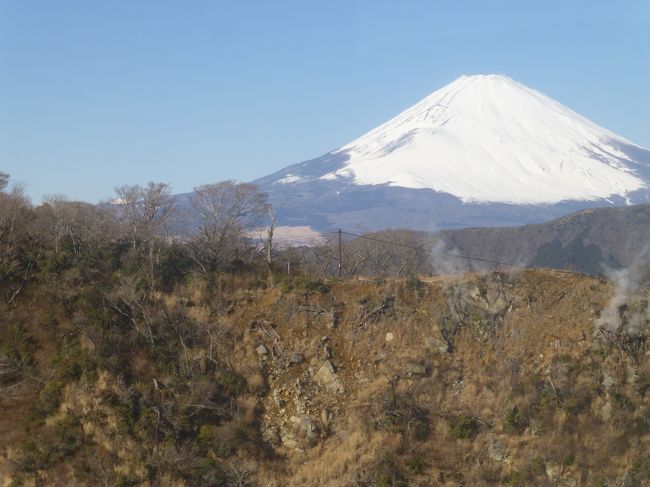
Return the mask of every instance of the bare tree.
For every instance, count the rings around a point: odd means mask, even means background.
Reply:
[[[267,209],[267,195],[259,191],[255,185],[230,181],[224,181],[219,183],[197,186],[189,201],[198,214],[200,221],[195,233],[187,242],[193,258],[204,274],[220,269],[228,262],[238,257],[243,245],[244,230],[256,224]]]
[[[153,346],[154,342],[154,338],[149,317],[147,311],[147,295],[140,285],[140,279],[136,276],[128,276],[121,279],[120,283],[113,294],[112,305],[113,309],[129,320],[140,335],[144,336]]]
[[[10,177],[7,173],[0,171],[0,191],[3,191],[8,185]]]
[[[272,265],[273,249],[273,237],[274,233],[277,223],[277,213],[273,209],[272,205],[267,205],[268,214],[270,219],[269,227],[268,225],[267,230],[266,256],[269,284],[272,288],[274,286]]]
[[[112,236],[117,234],[116,222],[112,214],[104,208],[84,202],[70,201],[64,196],[58,195],[46,198],[45,203],[38,208],[42,222],[54,253],[58,254],[64,246],[68,246],[77,257],[91,249],[100,248]]]
[[[344,264],[348,274],[361,274],[385,276],[406,276],[425,271],[428,255],[425,250],[423,237],[414,232],[407,230],[390,230],[364,235],[347,243],[345,247]]]
[[[144,187],[138,186],[123,186],[115,189],[117,197],[115,202],[120,207],[119,218],[126,226],[130,242],[134,249],[142,251],[146,256],[148,264],[149,287],[154,288],[154,272],[155,264],[159,254],[161,239],[169,229],[175,209],[170,184],[151,182]]]
[[[370,234],[366,234],[344,241],[342,247],[342,266],[344,275],[399,276],[407,276],[429,271],[429,254],[426,249],[428,244],[425,236],[408,230],[389,230]],[[337,243],[331,240],[326,243],[310,247],[302,252],[309,263],[312,272],[332,275],[336,273],[337,253]]]
[[[120,209],[120,219],[128,225],[127,229],[133,247],[137,247],[139,242],[145,243],[162,235],[174,212],[174,203],[171,194],[171,187],[168,183],[150,182],[144,187],[137,185],[130,186],[126,185],[115,189],[117,197],[116,202]]]
[[[29,238],[29,231],[34,217],[30,202],[20,187],[14,187],[10,193],[0,192],[0,280],[2,292],[7,303],[11,303],[22,290],[30,275],[34,266],[33,255],[29,248],[37,243],[35,238]]]

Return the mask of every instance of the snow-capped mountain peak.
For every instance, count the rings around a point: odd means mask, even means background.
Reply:
[[[495,225],[513,225],[543,221],[590,207],[650,202],[650,152],[603,128],[541,93],[502,75],[462,76],[376,128],[340,148],[315,159],[292,165],[256,181],[282,209],[281,213],[284,224],[311,225],[317,228],[347,227],[361,229],[403,227],[424,229]]]
[[[505,76],[499,75],[462,76],[387,122],[334,152],[348,155],[346,165],[322,176],[326,181],[349,177],[357,185],[387,184],[407,188],[426,188],[455,195],[465,201],[521,203],[554,203],[565,200],[590,200],[617,195],[622,196],[645,187],[645,183],[634,173],[634,162],[619,148],[632,143],[597,125],[548,97]]]

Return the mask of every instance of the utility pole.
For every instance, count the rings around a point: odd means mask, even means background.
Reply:
[[[291,248],[290,244],[287,248],[287,275],[290,275],[291,273]]]
[[[267,229],[267,256],[266,256],[268,272],[268,280],[270,287],[274,287],[274,282],[272,261],[273,239],[274,231],[276,226],[277,218],[277,214],[273,210],[273,209],[269,204],[268,209],[269,216],[271,220],[269,227]]]
[[[340,228],[338,231],[338,277],[341,278],[342,276],[342,231]]]

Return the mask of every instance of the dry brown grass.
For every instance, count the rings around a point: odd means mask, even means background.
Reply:
[[[179,353],[185,365],[204,364],[212,358],[246,378],[247,388],[231,406],[242,423],[255,425],[262,431],[277,431],[273,456],[260,458],[245,450],[237,452],[238,461],[251,466],[256,485],[287,486],[407,485],[491,485],[552,485],[574,481],[578,485],[614,485],[648,446],[648,434],[632,429],[633,418],[650,405],[638,386],[650,366],[644,355],[637,364],[608,346],[594,334],[594,321],[611,294],[605,282],[580,275],[540,270],[529,270],[511,274],[494,273],[425,278],[421,284],[407,280],[358,280],[341,282],[281,284],[273,289],[253,288],[234,277],[215,291],[196,281],[164,300],[170,310],[185,310],[195,321],[201,344]],[[67,404],[87,420],[87,430],[105,450],[117,450],[116,471],[139,472],[144,467],[117,444],[115,419],[94,398],[107,389],[123,395],[117,378],[101,373],[95,391],[78,389],[67,392]],[[326,360],[330,361],[345,392],[337,394],[313,379]],[[317,428],[317,438],[307,441],[295,436],[295,445],[286,440],[296,433],[295,418],[309,418]],[[135,353],[130,358],[130,368],[145,376],[153,374],[148,358]],[[449,354],[427,348],[427,337],[449,340]],[[408,374],[409,363],[423,365],[427,372],[421,376]],[[304,363],[288,363],[293,353],[302,354]],[[0,430],[15,436],[5,419],[1,419]],[[494,443],[503,451],[503,460],[494,459]],[[263,343],[269,354],[261,357],[255,349]],[[604,375],[612,378],[612,386],[603,387]],[[473,428],[469,433],[462,429],[463,420]],[[100,424],[89,412],[103,416]]]

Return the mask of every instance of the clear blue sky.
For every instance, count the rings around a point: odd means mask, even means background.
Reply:
[[[650,0],[604,1],[590,0],[534,1],[317,1],[83,0],[0,0],[0,168],[27,185],[28,193],[37,203],[44,194],[60,193],[93,202],[111,196],[116,185],[142,183],[152,180],[170,182],[177,192],[189,191],[194,185],[225,179],[251,180],[296,162],[313,158],[352,140],[462,74],[502,73],[543,92],[602,125],[643,146],[650,148]]]

